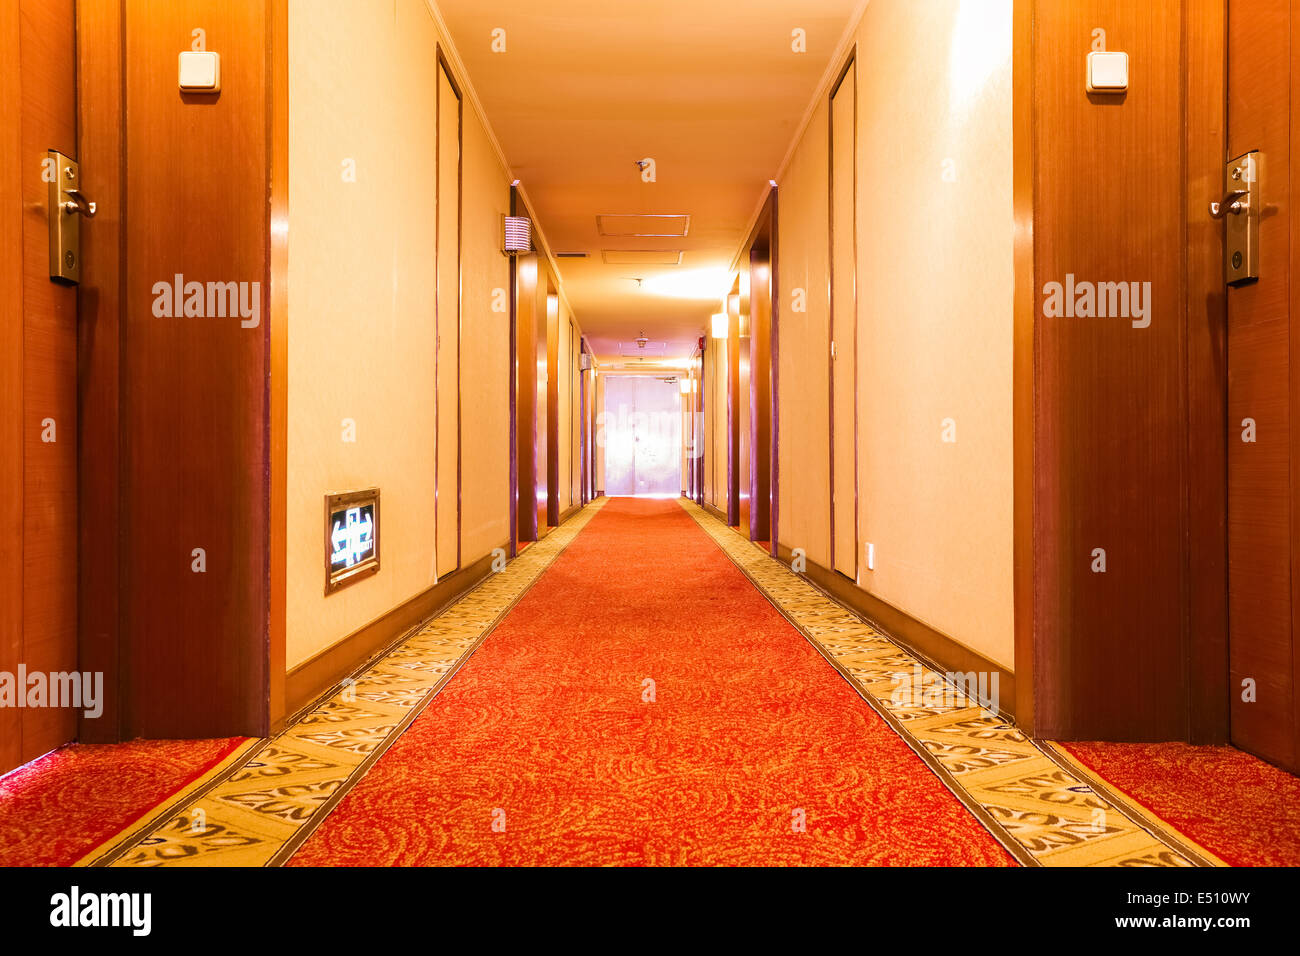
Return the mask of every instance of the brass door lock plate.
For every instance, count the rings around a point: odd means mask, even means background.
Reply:
[[[49,150],[45,166],[49,180],[48,198],[49,244],[49,271],[51,280],[65,284],[78,284],[81,277],[80,241],[80,221],[82,217],[91,218],[96,214],[96,204],[87,200],[81,192],[79,163],[56,150]]]

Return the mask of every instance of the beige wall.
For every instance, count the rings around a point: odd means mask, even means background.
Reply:
[[[859,539],[875,544],[875,571],[858,554],[861,587],[1009,669],[1013,664],[1012,528],[1012,132],[1010,0],[872,0],[856,33],[858,65],[857,260]],[[816,113],[779,181],[780,326],[781,544],[806,548],[810,559],[824,565],[829,557],[827,382],[827,123],[824,90]],[[808,291],[808,312],[793,313],[790,294],[797,287]],[[943,442],[943,420],[953,419],[956,442]]]
[[[509,261],[500,251],[500,217],[509,213],[509,178],[491,144],[481,118],[467,104],[464,126],[462,309],[462,564],[471,563],[509,540],[509,385],[511,373],[508,305]]]
[[[291,669],[435,583],[435,337],[436,95],[438,30],[424,0],[289,0],[289,291],[287,607],[287,666]],[[499,250],[500,216],[508,211],[510,178],[467,96],[463,128],[461,413],[462,417],[461,565],[472,563],[508,540],[509,314],[492,310],[508,288],[508,261]],[[326,493],[373,486],[382,488],[381,572],[327,597],[323,594],[323,501]],[[344,442],[344,419],[355,421],[356,442]],[[356,182],[344,181],[344,161],[355,161]],[[443,435],[455,441],[454,424]]]

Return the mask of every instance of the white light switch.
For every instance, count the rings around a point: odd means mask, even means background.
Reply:
[[[1128,54],[1123,52],[1094,52],[1089,53],[1087,59],[1087,93],[1124,93],[1128,87]]]
[[[220,88],[220,68],[219,55],[214,52],[180,52],[178,64],[178,81],[180,90],[188,92],[218,92]]]

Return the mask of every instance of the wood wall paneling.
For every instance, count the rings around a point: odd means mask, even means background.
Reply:
[[[24,375],[23,362],[23,199],[20,40],[20,10],[15,3],[0,5],[0,60],[9,66],[0,71],[0,452],[0,521],[17,532],[0,536],[0,563],[16,572],[0,577],[0,670],[15,674],[22,660],[23,606],[22,556]],[[22,763],[21,711],[0,707],[0,774]]]
[[[266,0],[235,4],[142,2],[125,6],[126,186],[126,312],[128,348],[124,350],[123,568],[127,569],[123,607],[126,671],[124,734],[154,737],[197,737],[264,733],[268,725],[266,681],[269,604],[268,529],[268,226],[270,73]],[[157,317],[153,314],[154,284],[178,275],[200,282],[256,282],[259,325],[245,329],[238,318]],[[198,24],[206,31],[208,48],[223,53],[222,90],[218,96],[177,95],[173,65]],[[206,553],[206,571],[191,570],[198,547]]]
[[[772,279],[769,237],[764,236],[761,247],[756,243],[749,255],[751,325],[749,402],[750,406],[750,441],[751,471],[749,484],[750,520],[747,531],[752,541],[769,541],[771,536],[772,498],[772,483],[771,476],[774,418],[772,404]]]
[[[1016,684],[1015,711],[1019,726],[1028,734],[1036,733],[1035,697],[1037,680],[1035,663],[1036,587],[1034,503],[1035,390],[1034,381],[1038,296],[1034,263],[1034,189],[1036,180],[1035,129],[1034,9],[1038,0],[1013,0],[1013,168],[1014,262],[1015,284],[1013,314],[1013,466],[1014,507],[1013,528],[1014,672],[1022,677]]]
[[[6,638],[8,671],[24,664],[28,672],[69,672],[77,669],[77,431],[77,290],[49,280],[48,227],[48,187],[42,165],[50,148],[77,157],[75,8],[72,0],[22,1],[3,23],[10,52],[17,50],[6,95],[17,94],[4,118],[10,165],[5,174],[7,247],[6,268],[18,264],[18,293],[11,273],[5,290],[18,305],[20,372],[6,379],[19,420],[9,422],[5,454],[14,470],[5,478],[17,481],[16,499],[20,504],[21,547],[9,568],[21,615],[19,633]],[[5,769],[30,760],[74,738],[80,712],[70,707],[17,709],[17,750],[5,745]]]
[[[1223,185],[1222,165],[1227,151],[1227,4],[1222,0],[1199,0],[1186,4],[1185,47],[1186,121],[1185,204],[1187,276],[1188,553],[1188,739],[1199,744],[1221,744],[1227,741],[1229,723],[1227,545],[1227,325],[1223,226],[1206,215],[1208,201],[1218,198]]]
[[[750,536],[754,521],[752,496],[754,464],[754,433],[755,427],[753,410],[752,377],[757,371],[753,366],[755,352],[752,304],[751,272],[745,260],[739,274],[736,390],[734,403],[737,439],[736,452],[736,477],[738,500],[737,525],[746,536]]]
[[[834,569],[856,581],[858,556],[857,531],[858,492],[857,483],[857,377],[856,200],[857,78],[855,58],[851,56],[831,93],[829,132],[830,300],[830,401],[831,543]]]
[[[77,739],[90,744],[120,740],[120,590],[123,576],[117,556],[120,543],[119,496],[122,339],[125,329],[121,284],[124,271],[122,97],[122,0],[82,0],[77,4],[78,34],[96,42],[78,44],[78,153],[84,190],[98,204],[94,223],[82,229],[82,282],[78,291],[78,357],[80,385],[78,420],[80,455],[78,493],[80,555],[108,557],[78,561],[78,644],[79,670],[104,673],[104,713],[97,719],[81,719]]]
[[[461,240],[463,157],[463,98],[439,48],[437,163],[437,265],[436,318],[437,328],[436,387],[436,567],[439,578],[459,567],[461,544],[461,386],[460,363],[462,308],[461,295]]]
[[[288,0],[269,0],[267,10],[271,85],[268,124],[271,155],[271,178],[267,228],[269,243],[270,288],[269,323],[270,399],[269,474],[269,605],[267,669],[267,725],[272,728],[283,722],[288,704],[286,684],[288,607],[288,476],[289,258],[288,228],[289,214],[289,43]]]
[[[539,257],[535,320],[537,325],[535,342],[537,435],[536,452],[538,462],[536,473],[537,487],[536,491],[537,525],[539,538],[558,522],[558,513],[553,512],[552,490],[556,487],[551,473],[556,454],[552,449],[555,433],[552,423],[556,417],[551,386],[552,381],[554,330],[557,321],[552,315],[551,296],[556,294],[555,282],[545,258]],[[559,310],[557,297],[555,308]]]
[[[724,432],[726,447],[726,481],[725,490],[727,523],[733,527],[740,523],[740,432],[741,416],[740,369],[741,337],[741,282],[738,276],[727,301],[729,320],[725,354],[725,379],[726,413]]]
[[[517,257],[515,273],[516,387],[516,486],[517,537],[520,542],[538,540],[538,415],[537,314],[539,274],[538,257],[535,253]]]
[[[1231,424],[1227,452],[1231,736],[1234,743],[1283,766],[1296,766],[1292,644],[1293,625],[1294,501],[1292,451],[1295,441],[1291,363],[1294,282],[1292,242],[1298,230],[1291,212],[1292,78],[1293,4],[1233,2],[1229,6],[1228,63],[1228,156],[1236,156],[1253,149],[1262,150],[1260,191],[1269,213],[1261,219],[1259,234],[1259,282],[1233,288],[1228,295],[1228,420]],[[1256,422],[1256,441],[1248,443],[1240,439],[1247,418]],[[1243,681],[1255,681],[1256,700],[1243,700]]]
[[[1188,566],[1189,388],[1208,388],[1212,375],[1189,380],[1187,318],[1187,141],[1182,120],[1186,104],[1183,7],[1178,4],[1119,5],[1099,1],[1068,4],[1038,2],[1032,12],[1032,121],[1034,288],[1037,292],[1032,450],[1034,545],[1032,725],[1036,734],[1072,739],[1185,740],[1189,725],[1187,594],[1201,582]],[[1042,291],[1048,282],[1068,283],[1070,275],[1078,282],[1149,282],[1149,326],[1135,328],[1130,317],[1072,318],[1044,316]],[[1128,52],[1135,82],[1125,96],[1089,96],[1082,87],[1083,66],[1095,27],[1105,28],[1108,48]]]

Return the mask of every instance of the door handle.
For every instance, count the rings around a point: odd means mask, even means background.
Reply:
[[[1240,197],[1249,196],[1249,190],[1243,189],[1229,191],[1221,202],[1210,202],[1209,207],[1211,218],[1222,219],[1227,213],[1237,215],[1247,210],[1239,201]]]
[[[78,189],[66,189],[63,194],[69,198],[64,201],[62,207],[64,212],[68,214],[81,214],[87,219],[92,218],[96,215],[97,209],[96,203],[87,200]]]
[[[49,235],[49,271],[51,280],[64,284],[77,284],[80,280],[80,223],[82,218],[93,219],[97,210],[96,204],[88,200],[81,191],[79,163],[59,151],[51,149],[47,152],[46,177],[49,181],[47,211]]]
[[[1258,151],[1250,151],[1228,161],[1225,167],[1226,192],[1222,201],[1210,203],[1210,216],[1225,221],[1225,281],[1230,287],[1257,280],[1259,276],[1259,225],[1262,211],[1261,184],[1262,154]]]

